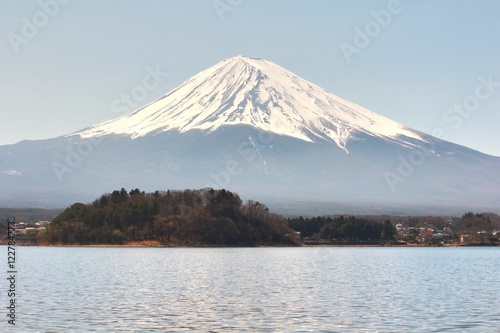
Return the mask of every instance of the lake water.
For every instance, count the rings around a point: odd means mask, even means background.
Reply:
[[[93,248],[17,247],[16,323],[15,330],[7,324],[7,248],[2,246],[2,256],[1,303],[0,332],[177,332],[188,331],[211,332],[500,332],[500,248]]]

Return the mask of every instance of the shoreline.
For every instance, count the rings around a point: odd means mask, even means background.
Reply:
[[[427,247],[431,248],[442,247],[500,247],[500,244],[472,243],[459,243],[437,244],[421,243],[393,244],[389,243],[385,244],[309,244],[302,243],[296,244],[278,244],[272,245],[268,244],[256,245],[235,245],[213,244],[181,244],[171,243],[167,244],[153,241],[148,241],[144,242],[134,242],[123,244],[17,244],[14,246],[25,247],[58,247],[107,248],[307,248],[330,247],[354,247],[391,248],[418,248]],[[0,246],[7,246],[8,244],[0,241]]]

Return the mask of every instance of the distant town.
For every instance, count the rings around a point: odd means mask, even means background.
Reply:
[[[387,216],[381,215],[349,217],[348,219],[342,216],[333,217],[293,218],[288,219],[289,225],[293,229],[301,232],[301,240],[304,245],[351,245],[362,244],[366,245],[433,246],[500,246],[500,216],[493,213],[483,213],[477,214],[469,212],[460,217],[424,216]],[[377,238],[372,236],[367,236],[370,228],[363,225],[364,221],[376,221],[381,225],[386,224],[394,227],[394,234],[384,237]]]

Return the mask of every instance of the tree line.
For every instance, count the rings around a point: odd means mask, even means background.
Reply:
[[[326,240],[355,241],[371,241],[392,240],[396,234],[396,231],[389,219],[382,223],[363,218],[359,218],[352,216],[344,217],[343,215],[335,218],[329,217],[321,217],[303,218],[303,217],[288,219],[288,223],[289,227],[295,230],[300,231],[303,237],[311,237],[316,236]]]
[[[55,244],[121,244],[129,242],[154,241],[166,244],[199,245],[243,245],[248,246],[293,243],[289,236],[292,232],[287,225],[287,221],[282,216],[271,213],[265,205],[251,200],[243,203],[238,195],[226,190],[203,189],[197,190],[144,192],[137,189],[128,191],[123,188],[103,195],[90,204],[76,203],[67,208],[55,218],[45,231],[40,232],[37,237],[38,243]]]
[[[461,234],[468,233],[475,233],[483,231],[490,232],[496,227],[492,222],[490,217],[485,214],[481,213],[475,214],[471,212],[463,214],[461,218],[453,222],[453,227],[454,231]]]

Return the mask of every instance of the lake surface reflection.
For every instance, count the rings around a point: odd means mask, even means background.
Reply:
[[[180,332],[184,331],[223,332],[500,332],[500,248],[91,248],[17,247],[18,266],[16,327],[12,330],[5,317],[7,301],[2,295],[3,320],[0,331],[33,332],[115,332]],[[7,283],[3,278],[2,289],[6,291]],[[2,265],[6,267],[6,247]]]

